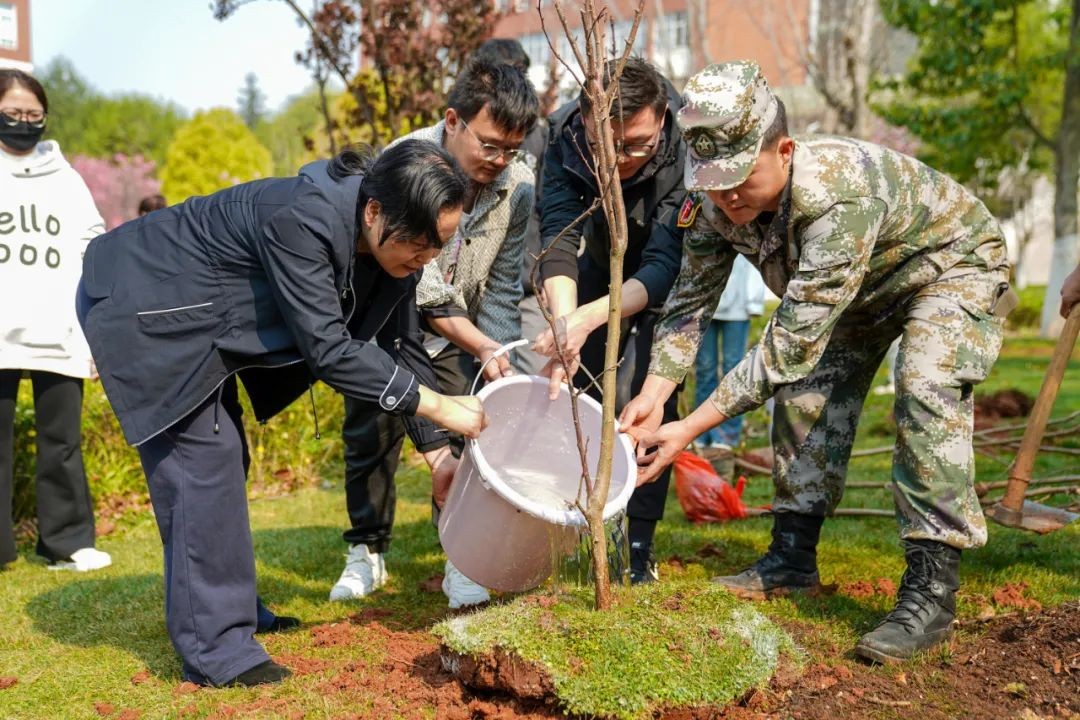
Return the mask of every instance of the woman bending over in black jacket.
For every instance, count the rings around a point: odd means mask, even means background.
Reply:
[[[253,635],[258,626],[255,569],[245,490],[246,452],[234,378],[243,383],[260,422],[280,411],[319,380],[348,396],[405,417],[412,438],[440,479],[451,476],[456,464],[435,425],[475,438],[487,422],[478,399],[440,395],[418,333],[415,288],[422,267],[435,257],[458,226],[466,185],[462,171],[445,151],[431,143],[410,140],[374,157],[353,151],[305,166],[297,177],[253,181],[152,213],[96,238],[87,248],[77,302],[79,315],[105,389],[129,443],[138,446],[164,548],[166,625],[187,679],[204,685],[252,685],[282,680],[290,671],[274,663]]]

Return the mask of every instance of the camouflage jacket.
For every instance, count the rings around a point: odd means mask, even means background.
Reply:
[[[1000,226],[982,203],[961,185],[909,156],[872,144],[840,137],[810,136],[796,139],[791,174],[777,212],[737,227],[702,193],[692,194],[679,217],[687,226],[681,270],[656,330],[650,373],[680,382],[694,361],[703,332],[723,290],[735,258],[740,252],[760,269],[768,287],[782,299],[759,342],[721,382],[712,402],[729,418],[760,406],[781,386],[805,378],[818,362],[838,324],[868,332],[906,304],[915,293],[946,273],[983,272],[1007,269],[1008,261]]]

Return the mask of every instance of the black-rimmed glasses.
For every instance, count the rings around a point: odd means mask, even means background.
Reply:
[[[656,132],[654,141],[649,143],[630,143],[624,144],[623,140],[619,139],[614,142],[614,149],[617,156],[621,155],[628,158],[640,159],[650,156],[653,152],[659,141],[659,137],[665,124],[662,122]],[[596,148],[594,141],[588,140],[589,147],[595,152]]]
[[[459,118],[459,120],[464,127],[477,142],[479,146],[479,155],[484,161],[493,162],[501,157],[505,157],[507,163],[523,158],[524,154],[520,149],[505,149],[500,147],[483,141],[469,127],[464,119]]]

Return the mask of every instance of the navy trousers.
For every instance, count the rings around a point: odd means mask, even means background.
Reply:
[[[166,624],[171,641],[182,660],[184,677],[196,683],[220,685],[270,658],[254,637],[259,615],[253,547],[248,515],[243,430],[238,413],[223,408],[219,394],[215,394],[177,423],[138,447],[164,549]]]

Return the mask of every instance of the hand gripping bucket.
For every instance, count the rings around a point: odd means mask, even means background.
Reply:
[[[548,379],[534,376],[512,376],[489,384],[478,393],[491,423],[479,438],[468,441],[439,521],[439,536],[448,559],[467,577],[483,586],[500,591],[524,591],[538,586],[552,573],[553,555],[572,549],[586,520],[573,505],[579,489],[581,466],[568,389],[564,386],[555,402],[548,399]],[[626,436],[617,432],[610,490],[604,514],[605,521],[624,510],[635,487],[636,471],[632,448]],[[587,438],[589,471],[595,476],[601,441],[602,406],[589,396],[577,398],[583,435]]]

